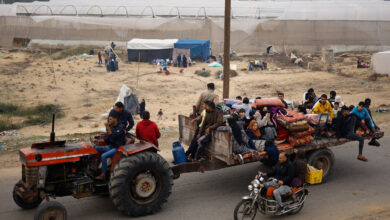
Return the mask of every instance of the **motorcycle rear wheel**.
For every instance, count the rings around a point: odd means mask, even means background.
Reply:
[[[257,205],[254,206],[253,209],[250,209],[250,207],[252,203],[253,200],[249,199],[242,199],[236,206],[234,212],[234,220],[254,220],[257,213]]]

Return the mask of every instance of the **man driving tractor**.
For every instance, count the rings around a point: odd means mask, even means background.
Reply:
[[[263,176],[273,177],[277,179],[278,180],[277,182],[273,181],[269,181],[265,183],[264,182],[264,187],[268,188],[270,187],[274,187],[273,195],[275,199],[279,205],[279,207],[275,215],[279,215],[283,213],[283,208],[282,195],[286,195],[290,193],[291,191],[291,184],[295,173],[293,164],[289,161],[285,152],[281,152],[279,155],[279,161],[276,165],[274,170],[266,174],[263,174]]]
[[[101,157],[102,167],[101,166],[102,173],[95,179],[101,180],[105,180],[106,178],[107,159],[114,156],[117,151],[118,147],[125,144],[125,129],[124,125],[118,122],[118,114],[116,113],[112,113],[109,117],[109,121],[104,123],[107,133],[104,137],[104,142],[108,144],[106,146],[102,146],[96,147],[94,148],[100,153],[102,153]]]

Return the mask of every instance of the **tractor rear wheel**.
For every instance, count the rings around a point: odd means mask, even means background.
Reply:
[[[117,209],[128,216],[142,216],[154,213],[160,209],[162,204],[167,201],[167,199],[171,193],[173,182],[173,173],[169,165],[166,160],[156,153],[146,151],[121,159],[112,172],[109,185],[109,190],[111,199]]]
[[[37,207],[42,202],[42,198],[39,197],[31,199],[31,201],[26,201],[21,198],[16,192],[17,185],[18,185],[22,184],[22,180],[19,180],[15,185],[14,189],[13,190],[13,198],[15,203],[20,207],[24,209],[32,209]]]

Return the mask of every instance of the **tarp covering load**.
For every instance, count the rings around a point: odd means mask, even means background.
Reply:
[[[385,52],[381,52],[373,54],[371,60],[371,64],[373,68],[375,74],[385,74],[390,75],[390,51],[383,51]]]
[[[149,62],[155,59],[172,59],[172,56],[174,45],[179,39],[167,39],[163,40],[159,39],[139,39],[135,38],[127,43],[128,57],[128,61],[134,61]]]
[[[205,61],[209,59],[210,43],[210,41],[208,40],[194,40],[180,39],[174,44],[174,48],[189,49],[190,49],[190,55],[192,60],[197,59]]]

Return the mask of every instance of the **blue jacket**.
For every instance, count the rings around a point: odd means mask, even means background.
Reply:
[[[369,119],[370,121],[370,125],[372,129],[375,129],[375,127],[369,113],[366,108],[364,108],[360,111],[358,110],[358,106],[355,106],[353,110],[352,109],[351,114],[355,114],[357,116],[362,120],[364,120]]]

